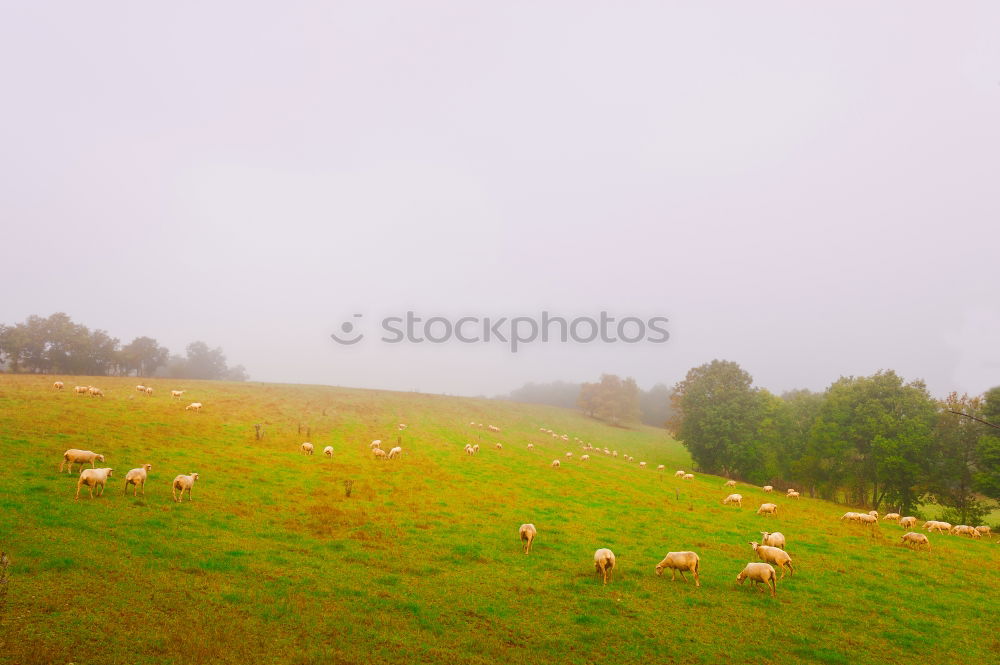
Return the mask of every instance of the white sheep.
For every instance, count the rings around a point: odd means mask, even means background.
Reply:
[[[656,467],[657,472],[658,471],[665,471],[665,465],[661,464]]]
[[[682,479],[685,480],[690,480],[694,479],[694,475],[690,473],[687,473],[683,475]]]
[[[908,528],[915,526],[917,521],[917,518],[913,516],[907,516],[899,518],[899,524],[901,527]]]
[[[932,520],[925,523],[923,528],[929,531],[935,531],[943,533],[950,531],[952,525],[949,523],[941,521],[936,521]]]
[[[878,519],[879,515],[878,511],[876,510],[872,510],[868,512],[868,515],[872,516]]]
[[[89,394],[93,397],[104,397],[104,393],[102,389],[92,386],[88,388]]]
[[[798,499],[800,496],[799,492],[794,490],[789,490],[786,495],[789,499],[790,498]]]
[[[761,488],[765,492],[772,492],[774,487],[770,485],[766,485]]]
[[[381,444],[381,440],[373,440],[370,444],[370,448],[372,449],[376,448],[380,448]]]
[[[185,407],[185,410],[192,410],[199,413],[203,405],[199,402],[194,402]]]
[[[398,446],[391,448],[387,456],[387,459],[394,459],[401,456],[402,448]]]
[[[398,430],[401,431],[407,429],[408,425],[404,423],[399,423],[398,426]]]
[[[91,498],[94,498],[94,486],[99,488],[98,497],[103,494],[107,480],[112,476],[113,468],[103,468],[99,469],[93,468],[91,469],[83,469],[80,474],[75,498],[78,500],[81,488],[85,485],[89,488]]]
[[[761,532],[761,544],[778,548],[784,550],[786,545],[786,540],[783,534],[779,532]]]
[[[466,445],[464,449],[467,455],[471,456],[475,454],[475,452],[471,444],[466,444]]]
[[[788,569],[790,574],[793,574],[793,570],[790,556],[783,550],[776,547],[761,545],[754,541],[750,544],[761,561],[775,565],[782,571],[781,576],[783,580],[785,567]]]
[[[53,384],[53,388],[56,390],[63,390],[64,386],[64,382],[60,381],[55,381]]]
[[[89,391],[89,386],[76,386],[75,385],[74,390],[77,394],[87,394]]]
[[[333,447],[328,445],[328,446],[324,447],[323,452],[323,454],[327,457],[331,457],[332,459],[333,451]]]
[[[375,459],[384,459],[388,456],[386,452],[380,448],[376,448],[372,449]]]
[[[595,570],[595,574],[603,576],[603,582],[606,586],[609,577],[612,574],[616,561],[614,553],[609,549],[605,548],[597,549],[594,555]]]
[[[127,493],[127,489],[130,484],[134,485],[134,495],[135,497],[141,485],[144,497],[144,485],[148,477],[148,473],[152,468],[151,464],[144,464],[139,468],[133,469],[127,472],[123,492],[123,496]]]
[[[738,494],[731,494],[722,501],[724,505],[732,503],[740,507],[742,506],[742,495]]]
[[[777,577],[774,569],[770,564],[757,562],[750,562],[746,566],[736,577],[737,582],[742,585],[743,581],[747,579],[751,580],[752,585],[763,583],[765,587],[770,587],[772,597],[776,597],[776,583]]]
[[[675,477],[682,477],[685,475],[685,471],[681,470],[677,470],[675,473]]]
[[[786,490],[786,494],[790,494],[797,491],[792,488],[789,488]]]
[[[981,536],[991,536],[991,527],[987,525],[981,525],[976,527],[975,526],[976,531],[980,533]]]
[[[63,459],[59,471],[62,472],[64,468],[67,468],[67,472],[72,472],[74,464],[80,464],[82,469],[83,465],[88,462],[92,464],[92,468],[96,468],[96,461],[104,462],[105,459],[103,455],[87,450],[70,449],[64,452]]]
[[[897,521],[901,518],[899,513],[888,513],[882,518],[884,522],[885,521]]]
[[[499,442],[495,444],[496,449],[498,450],[502,450],[503,448],[503,447],[502,443]]]
[[[672,572],[671,581],[675,580],[676,573],[680,572],[682,580],[686,582],[685,571],[691,572],[695,578],[696,587],[700,587],[699,572],[700,561],[698,556],[695,552],[687,551],[681,552],[668,552],[664,559],[656,565],[655,570],[657,576],[661,576],[664,569],[669,568]]]
[[[172,483],[172,492],[175,502],[183,502],[184,491],[187,489],[189,501],[193,500],[191,494],[194,483],[199,477],[199,473],[192,473],[188,475],[179,475],[175,477]],[[178,498],[177,493],[178,489],[180,492],[180,497]]]
[[[487,430],[493,432],[499,432],[501,431],[499,427],[492,425],[488,425]]]
[[[872,526],[878,526],[878,517],[870,514],[859,514],[856,519],[861,523],[865,525]]]
[[[176,399],[180,399],[186,391],[184,390],[171,390],[171,394],[172,398]]]
[[[473,444],[473,449],[474,453],[478,453],[480,448],[479,444],[475,444],[474,446]]]
[[[580,459],[582,462],[589,461],[590,457],[588,454],[583,454]]]
[[[534,524],[527,523],[521,525],[518,532],[520,540],[522,541],[524,554],[529,555],[534,538],[538,534]]]
[[[533,443],[529,443],[528,445],[527,443],[527,449],[530,450],[534,449],[534,445]]]
[[[729,480],[724,483],[724,487],[735,487],[736,485],[736,481],[734,480]]]
[[[777,505],[773,503],[762,503],[756,513],[757,514],[771,515],[776,516],[777,510]]]
[[[303,455],[312,455],[314,451],[314,447],[312,443],[308,442],[303,442],[300,447],[301,451]]]
[[[560,467],[560,460],[556,459],[552,461],[551,466],[556,468]]]
[[[967,535],[974,538],[980,538],[981,536],[980,532],[968,525],[955,525],[950,531],[950,533],[958,535]]]
[[[146,389],[147,388],[143,385],[138,385],[134,388],[137,392],[144,393]]]
[[[565,455],[565,457],[570,458],[574,455],[573,454],[572,452],[566,452]]]
[[[858,521],[859,513],[850,511],[844,514],[840,519],[842,521],[846,520],[849,521]]]
[[[151,387],[146,386],[145,391],[144,391],[147,396],[151,396],[155,390]]]
[[[645,468],[646,467],[646,463],[645,461],[641,461],[639,464],[640,469],[641,468]]]
[[[925,534],[913,532],[908,532],[902,536],[901,541],[904,544],[911,544],[917,547],[921,545],[927,545],[928,550],[931,548],[929,540]]]

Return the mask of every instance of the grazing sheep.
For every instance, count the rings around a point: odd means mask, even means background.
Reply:
[[[738,494],[731,494],[721,501],[724,505],[732,503],[738,506],[738,507],[742,507],[742,495]]]
[[[664,471],[665,473],[665,465],[661,464],[656,467],[657,472],[658,471]]]
[[[186,391],[184,390],[171,390],[171,394],[172,398],[176,399],[180,399],[182,396]]]
[[[203,405],[199,402],[194,402],[185,407],[185,410],[193,410],[199,413]]]
[[[785,549],[786,541],[784,535],[779,532],[761,532],[761,544],[779,548],[783,550]]]
[[[786,494],[792,494],[790,493],[797,491],[793,489],[795,488],[789,488],[786,490]]]
[[[883,521],[897,521],[901,518],[899,513],[888,513],[883,517]]]
[[[147,386],[144,391],[147,396],[151,396],[155,390],[151,387]]]
[[[105,468],[97,469],[94,468],[90,469],[83,469],[80,474],[75,498],[78,500],[81,488],[85,485],[89,488],[91,498],[94,499],[94,486],[99,488],[98,497],[103,494],[107,480],[112,476],[113,469],[109,468]]]
[[[500,428],[493,425],[488,425],[487,430],[493,432],[501,432]]]
[[[474,446],[473,444],[473,451],[476,453],[478,453],[480,448],[479,444],[475,444]]]
[[[143,385],[138,385],[134,388],[137,392],[144,393],[146,389],[147,388]]]
[[[852,521],[858,521],[859,514],[855,512],[851,511],[844,514],[840,519],[841,521],[845,520]]]
[[[936,531],[941,533],[950,531],[952,524],[945,522],[932,520],[924,523],[923,528],[929,531]]]
[[[373,454],[376,459],[384,459],[388,456],[386,452],[380,448],[371,449]]]
[[[89,391],[89,386],[76,386],[75,385],[74,390],[77,394],[87,394]]]
[[[466,444],[465,448],[464,449],[467,454],[467,455],[471,456],[475,454],[475,452],[471,444]]]
[[[750,579],[752,585],[763,583],[765,587],[770,587],[772,597],[776,597],[776,583],[777,577],[773,567],[768,563],[750,562],[746,566],[736,577],[737,581],[741,586],[744,580]]]
[[[139,468],[133,469],[127,472],[125,479],[125,484],[123,490],[123,496],[127,493],[127,489],[130,484],[134,485],[134,497],[141,485],[144,497],[144,485],[148,477],[148,473],[152,468],[151,464],[144,464]]]
[[[92,468],[96,468],[96,461],[105,462],[104,456],[91,451],[74,449],[70,449],[64,452],[63,459],[59,471],[62,472],[64,468],[68,465],[67,471],[71,473],[73,469],[73,464],[80,464],[82,469],[83,465],[88,462],[92,464]]]
[[[594,555],[595,569],[595,574],[603,576],[603,582],[606,586],[609,576],[612,574],[616,561],[614,553],[610,549],[602,548],[596,551]]]
[[[537,533],[537,531],[534,525],[535,524],[528,523],[520,525],[519,529],[519,537],[523,544],[523,550],[526,555],[530,553],[532,543]]]
[[[503,447],[501,442],[500,444],[499,442],[495,444],[496,449],[501,450],[502,450]]]
[[[692,573],[695,579],[696,587],[700,587],[699,572],[700,561],[698,556],[695,552],[687,551],[681,552],[668,552],[666,556],[661,562],[656,565],[655,570],[657,576],[661,576],[664,569],[669,568],[672,572],[671,581],[675,580],[676,573],[680,571],[682,581],[687,581],[683,571],[688,571]]]
[[[527,449],[530,450],[534,449],[534,444],[530,443],[528,444],[527,445]]]
[[[929,538],[924,534],[913,532],[908,532],[902,536],[901,541],[904,544],[911,544],[918,547],[921,545],[927,545],[928,551],[930,548]]]
[[[950,533],[957,535],[967,535],[974,538],[980,538],[981,534],[974,528],[970,526],[964,525],[957,525],[950,529]]]
[[[794,490],[789,490],[786,495],[789,499],[790,498],[798,499],[800,496],[799,492]]]
[[[566,452],[565,455],[565,457],[570,458],[574,455],[573,454],[572,452]]]
[[[581,456],[580,460],[583,461],[588,461],[590,458],[591,457],[587,454],[585,454]]]
[[[915,526],[917,518],[913,516],[906,516],[899,519],[899,524],[901,527],[908,528]]]
[[[88,388],[89,394],[93,397],[104,397],[104,393],[102,389],[92,386]]]
[[[683,475],[682,479],[685,480],[692,480],[694,477],[694,475],[690,473],[687,473]]]
[[[736,481],[734,480],[728,480],[724,485],[724,487],[735,487],[736,485]]]
[[[326,446],[323,451],[323,454],[327,457],[331,457],[332,459],[333,451],[333,447],[331,446]]]
[[[401,431],[407,429],[408,425],[404,423],[399,423],[398,426],[398,430]]]
[[[878,511],[876,510],[872,510],[868,512],[868,515],[872,516],[878,519],[879,515]]]
[[[859,514],[856,519],[860,522],[865,525],[872,526],[878,526],[878,517],[870,514]]]
[[[772,492],[774,487],[770,485],[766,485],[761,488],[765,492]]]
[[[681,470],[677,470],[675,473],[675,477],[682,477],[685,475],[685,471]]]
[[[60,381],[55,381],[53,384],[53,388],[56,390],[63,390],[64,386],[64,382]]]
[[[646,463],[645,461],[641,461],[639,464],[640,469],[641,468],[645,468],[646,467]]]
[[[370,448],[374,449],[375,448],[380,448],[381,444],[381,440],[373,440],[370,444]]]
[[[552,461],[551,466],[552,467],[560,467],[560,460],[556,459]]]
[[[775,565],[782,571],[781,577],[783,580],[784,572],[786,566],[790,574],[793,574],[791,558],[784,550],[775,547],[764,545],[759,545],[756,541],[752,541],[751,546],[761,561]]]
[[[776,516],[777,510],[777,505],[772,503],[765,503],[761,504],[756,514],[772,515]]]
[[[183,502],[184,491],[187,489],[189,501],[192,501],[191,493],[194,483],[199,477],[199,473],[192,473],[188,475],[180,475],[176,476],[172,483],[172,491],[175,502]],[[178,489],[180,492],[180,497],[178,498],[177,493]]]
[[[312,455],[314,451],[314,447],[312,443],[308,442],[303,442],[300,447],[301,451],[303,455]]]
[[[398,446],[391,448],[387,456],[387,459],[394,459],[401,456],[402,448]]]
[[[616,450],[614,450],[610,453],[613,458],[617,458],[618,456],[618,451]],[[607,449],[605,449],[605,453],[607,454]]]
[[[982,536],[991,536],[991,527],[987,525],[981,525],[974,528]]]

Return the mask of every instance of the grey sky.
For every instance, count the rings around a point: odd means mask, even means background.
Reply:
[[[125,340],[148,333],[177,352],[195,338],[224,347],[231,362],[245,364],[254,379],[475,394],[504,392],[528,380],[592,380],[603,371],[635,376],[642,386],[679,380],[690,367],[717,357],[738,361],[769,389],[823,388],[839,376],[893,368],[908,378],[925,378],[933,392],[981,391],[1000,382],[1000,9],[996,2],[658,3],[397,3],[52,3],[6,3],[0,19],[2,280],[1,322],[60,311]],[[337,346],[326,336],[357,311],[372,320],[411,308],[426,314],[533,315],[543,308],[565,314],[667,315],[672,338],[666,345],[535,345],[514,356],[499,346]]]

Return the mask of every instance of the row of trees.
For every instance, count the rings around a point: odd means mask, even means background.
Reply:
[[[570,383],[558,381],[549,383],[529,383],[511,392],[507,398],[514,401],[545,404],[567,408],[579,407],[590,415],[619,425],[640,423],[664,428],[671,414],[670,388],[663,384],[657,384],[648,391],[640,390],[632,378],[622,379],[615,375],[604,374],[598,383]]]
[[[213,349],[203,342],[193,342],[186,347],[186,356],[172,355],[152,337],[139,337],[124,345],[103,330],[92,330],[74,322],[64,313],[57,313],[48,317],[30,316],[26,321],[12,325],[0,325],[0,367],[12,373],[48,373],[70,375],[162,376],[172,378],[244,380],[248,378],[244,366],[228,367],[222,348]]]
[[[892,371],[882,371],[868,377],[842,377],[821,393],[799,390],[779,396],[754,386],[752,377],[736,363],[718,360],[692,369],[675,388],[671,397],[674,413],[669,425],[702,471],[744,479],[750,483],[800,487],[814,496],[875,507],[889,506],[905,512],[930,499],[946,507],[951,518],[962,523],[974,523],[988,511],[987,500],[1000,498],[1000,431],[981,421],[1000,423],[1000,386],[980,398],[953,393],[943,400],[934,400],[921,381],[906,382]]]

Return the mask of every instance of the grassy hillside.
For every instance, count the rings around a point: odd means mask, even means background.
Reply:
[[[997,663],[1000,551],[995,543],[932,535],[932,552],[914,552],[897,544],[902,530],[888,523],[873,532],[837,521],[844,508],[820,501],[778,499],[777,519],[753,514],[765,494],[741,483],[744,509],[720,505],[727,492],[718,477],[700,475],[685,483],[671,473],[690,464],[684,449],[656,429],[613,429],[567,410],[483,400],[308,386],[153,381],[152,398],[134,393],[135,380],[89,379],[108,393],[105,399],[84,397],[51,389],[51,378],[0,376],[0,453],[3,457],[0,544],[14,559],[7,603],[0,616],[0,663],[309,663],[370,662],[527,663],[744,662],[799,663]],[[797,573],[779,582],[777,599],[735,583],[735,576],[753,556],[748,543],[766,529],[784,532]],[[116,473],[104,498],[73,500],[76,476],[57,473],[61,453],[71,447],[103,452]],[[654,575],[653,568],[667,551],[688,549],[702,556],[702,588]],[[579,448],[539,433],[543,426],[636,456],[636,461],[667,465],[668,475],[598,454],[581,464]],[[122,497],[124,472],[146,462],[153,464],[145,498]],[[620,567],[606,588],[594,579],[592,555],[599,546],[613,549]],[[368,453],[370,440],[394,441],[402,421],[403,459],[377,462]],[[173,503],[169,483],[176,474],[199,472],[191,503]],[[516,528],[533,521],[540,531],[531,556],[522,555]],[[316,456],[298,455],[299,424],[310,428]],[[501,434],[468,427],[469,421],[497,424]],[[254,441],[254,422],[267,422],[266,439]],[[476,458],[462,454],[466,441],[483,445]],[[187,388],[184,402],[169,399],[170,388]],[[201,414],[182,409],[191,400],[206,404]],[[332,461],[319,454],[325,444],[336,449]]]

